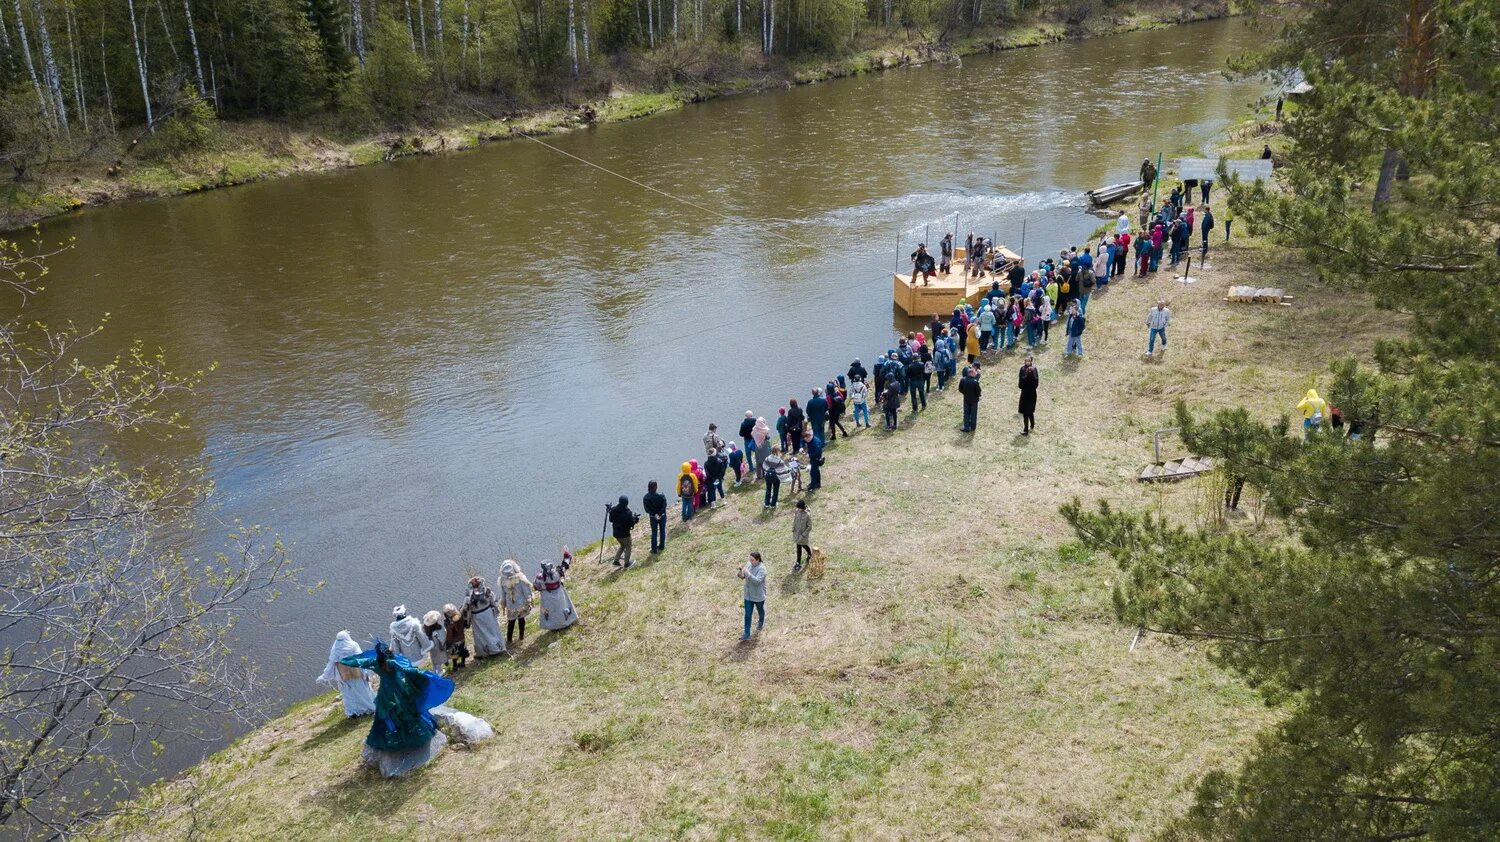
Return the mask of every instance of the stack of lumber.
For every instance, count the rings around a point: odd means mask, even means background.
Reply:
[[[1257,287],[1241,285],[1230,286],[1226,300],[1231,302],[1247,303],[1282,304],[1290,300],[1290,296],[1286,295],[1285,290],[1281,288]]]
[[[1137,477],[1142,482],[1174,481],[1193,477],[1212,470],[1212,459],[1208,457],[1195,457],[1191,456],[1147,465]]]

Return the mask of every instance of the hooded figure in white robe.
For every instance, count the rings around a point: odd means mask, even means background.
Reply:
[[[535,583],[540,596],[540,623],[543,628],[549,630],[558,630],[566,628],[577,622],[578,618],[574,607],[563,583],[563,578],[570,562],[570,555],[565,553],[562,564],[554,565],[549,562],[543,562]]]
[[[475,658],[483,658],[506,653],[506,645],[500,629],[497,601],[493,590],[486,585],[481,577],[475,576],[470,579],[470,588],[465,608],[474,642],[472,653]]]
[[[393,609],[394,619],[389,628],[391,639],[390,647],[393,653],[403,657],[414,666],[418,665],[427,653],[430,646],[430,640],[422,631],[421,623],[415,618],[408,616],[406,606],[402,605]]]
[[[343,665],[338,662],[344,658],[360,654],[362,650],[346,629],[338,633],[331,647],[327,665],[317,681],[339,690],[346,716],[355,717],[374,714],[375,710],[375,696],[368,671]]]

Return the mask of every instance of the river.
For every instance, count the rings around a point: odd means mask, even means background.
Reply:
[[[1226,58],[1258,41],[1242,21],[1227,20],[1005,53],[703,103],[666,115],[548,138],[558,148],[717,212],[709,214],[527,142],[91,211],[43,225],[44,240],[75,239],[32,308],[44,320],[89,323],[109,313],[108,350],[136,338],[163,349],[179,371],[218,366],[184,410],[192,432],[162,445],[202,452],[223,516],[264,525],[287,541],[307,580],[328,583],[313,595],[292,591],[273,608],[274,624],[244,631],[243,649],[278,678],[278,702],[312,694],[333,633],[346,626],[363,639],[384,631],[397,602],[422,611],[460,598],[471,568],[492,580],[504,556],[535,562],[598,538],[605,503],[628,492],[637,506],[647,478],[669,484],[681,460],[701,455],[700,437],[713,419],[731,439],[746,408],[772,418],[778,405],[892,344],[890,281],[898,232],[951,213],[1018,250],[1024,221],[1029,262],[1083,238],[1100,223],[1085,212],[1082,190],[1132,178],[1142,157],[1197,147],[1263,91],[1257,84],[1224,78]],[[164,773],[197,759],[170,751]]]

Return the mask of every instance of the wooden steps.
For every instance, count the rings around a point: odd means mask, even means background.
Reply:
[[[1175,481],[1196,476],[1212,470],[1213,466],[1211,457],[1201,457],[1190,456],[1157,463],[1149,464],[1143,468],[1138,477],[1139,482],[1148,482]]]

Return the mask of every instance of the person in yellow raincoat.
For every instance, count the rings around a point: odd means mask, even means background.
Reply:
[[[968,328],[966,342],[966,352],[969,363],[973,363],[977,360],[981,350],[978,326],[977,321],[971,323]]]
[[[1309,389],[1303,399],[1297,406],[1303,417],[1304,438],[1310,437],[1313,431],[1320,428],[1328,411],[1327,402],[1319,396],[1315,389]]]
[[[683,462],[675,484],[681,501],[682,520],[686,521],[692,518],[694,511],[694,500],[700,488],[699,480],[690,462]]]

